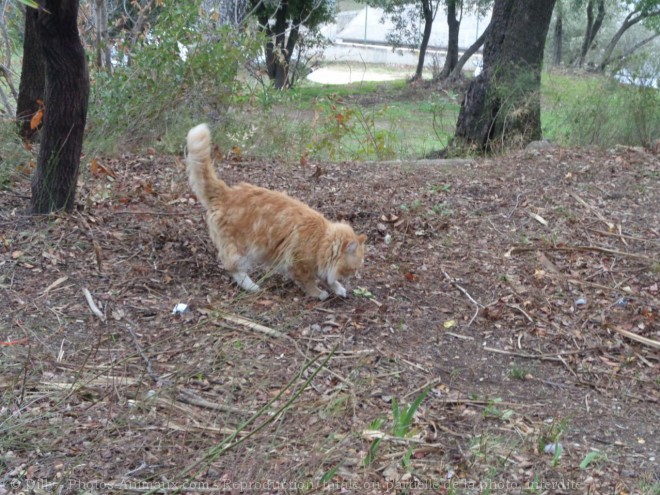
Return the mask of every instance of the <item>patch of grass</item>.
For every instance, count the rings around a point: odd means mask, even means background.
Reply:
[[[36,155],[26,149],[16,131],[16,127],[13,121],[0,121],[0,189],[7,187],[13,180],[31,172],[31,161],[36,164]]]
[[[544,135],[551,140],[566,146],[583,146],[587,145],[610,146],[618,143],[633,146],[650,144],[660,133],[660,92],[656,89],[624,85],[613,79],[604,76],[588,75],[579,76],[555,73],[544,73],[542,81],[542,124]]]

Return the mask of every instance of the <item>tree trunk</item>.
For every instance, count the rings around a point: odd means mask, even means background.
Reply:
[[[594,0],[589,0],[587,7],[587,26],[577,65],[581,68],[583,65],[589,50],[592,46],[596,36],[601,28],[605,14],[605,9],[604,0],[599,0],[598,7],[598,12],[596,18],[593,17],[593,6]]]
[[[455,145],[473,148],[483,152],[498,147],[504,147],[516,144],[523,145],[541,137],[540,106],[540,79],[545,41],[552,15],[555,0],[495,0],[489,32],[484,45],[484,70],[470,84],[462,102],[455,133]]]
[[[425,61],[425,57],[432,30],[434,19],[434,14],[431,3],[431,0],[422,0],[422,5],[424,21],[424,29],[419,51],[418,61],[415,74],[412,79],[412,81],[421,80]]]
[[[619,29],[615,34],[605,49],[603,56],[599,65],[599,68],[602,72],[612,60],[612,54],[616,46],[625,32],[632,27],[646,18],[658,16],[660,15],[660,10],[643,13],[639,11],[633,11],[627,16]]]
[[[439,79],[445,79],[450,75],[458,63],[459,41],[459,34],[461,21],[457,16],[457,10],[456,6],[458,0],[448,0],[447,5],[448,42],[446,59],[442,70],[439,76]]]
[[[459,79],[462,70],[464,66],[470,58],[473,55],[479,50],[484,43],[487,36],[490,30],[491,23],[478,38],[463,54],[458,61],[457,64],[449,75],[448,80],[449,82]]]
[[[272,58],[273,70],[274,77],[272,77],[275,89],[284,89],[287,79],[287,72],[285,56],[286,56],[286,36],[288,12],[288,0],[281,0],[280,5],[276,13],[276,20],[274,28],[274,42]],[[269,69],[269,75],[272,73]]]
[[[557,67],[561,66],[562,62],[563,48],[563,14],[562,9],[558,9],[557,16],[554,28],[553,39],[553,44],[552,63],[553,67]]]
[[[108,16],[106,0],[96,0],[95,18],[96,42],[96,66],[100,69],[105,66],[108,72],[112,71],[110,52],[108,44]]]
[[[36,25],[38,12],[34,9],[26,7],[22,68],[17,105],[16,116],[19,127],[19,133],[23,139],[30,140],[39,128],[31,129],[31,119],[40,109],[40,100],[43,104],[45,85],[45,64],[38,38]]]
[[[37,31],[46,66],[46,86],[44,124],[38,161],[32,184],[32,197],[31,204],[33,213],[42,214],[60,210],[69,211],[73,209],[87,110],[89,91],[89,80],[84,50],[79,37],[77,25],[79,0],[44,0],[37,19]]]

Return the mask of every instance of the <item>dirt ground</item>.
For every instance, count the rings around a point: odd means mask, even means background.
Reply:
[[[83,161],[76,214],[35,218],[26,215],[30,181],[22,177],[0,198],[0,493],[27,493],[226,493],[649,494],[660,494],[660,188],[660,158],[643,150],[619,147],[611,150],[540,148],[492,158],[447,162],[308,164],[304,167],[226,158],[218,162],[219,174],[232,184],[242,180],[291,193],[333,219],[346,219],[369,237],[365,265],[356,279],[348,280],[349,297],[321,302],[305,298],[297,288],[277,276],[266,277],[258,295],[240,292],[215,260],[200,207],[189,190],[180,157],[146,155]],[[426,389],[429,393],[407,423],[408,406]],[[172,314],[179,302],[189,306],[183,314]]]

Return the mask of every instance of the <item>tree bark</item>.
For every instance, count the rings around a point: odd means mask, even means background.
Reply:
[[[473,148],[483,152],[498,147],[506,147],[515,144],[523,145],[541,137],[540,106],[540,79],[545,41],[552,15],[555,0],[495,0],[491,23],[484,47],[484,70],[470,84],[462,102],[454,138],[454,145]]]
[[[454,81],[458,79],[464,66],[472,55],[474,55],[481,47],[484,43],[487,36],[489,32],[491,23],[489,25],[473,44],[467,49],[459,59],[456,65],[450,74],[448,78],[449,81]]]
[[[450,75],[458,63],[459,41],[459,34],[461,21],[457,16],[457,6],[458,0],[448,0],[447,5],[448,42],[446,59],[442,70],[439,76],[439,79],[445,79]]]
[[[25,22],[25,29],[23,51],[22,69],[17,102],[16,116],[19,127],[19,133],[23,139],[30,140],[40,127],[31,129],[31,119],[39,110],[43,103],[45,88],[45,63],[37,32],[37,10],[26,7]]]
[[[95,8],[96,52],[96,66],[100,69],[105,66],[107,71],[110,73],[112,69],[110,51],[108,44],[108,16],[106,0],[96,0]]]
[[[605,14],[605,9],[604,0],[598,0],[598,12],[596,18],[593,17],[593,8],[594,0],[589,0],[587,7],[587,25],[583,42],[578,61],[578,67],[582,67],[583,65],[589,50],[592,46],[596,36],[601,28]]]
[[[425,57],[432,30],[434,19],[434,13],[432,7],[431,0],[422,0],[422,6],[424,21],[424,29],[419,51],[418,61],[415,73],[411,81],[421,80],[425,61]]]
[[[78,34],[77,19],[79,0],[42,0],[37,19],[37,31],[46,66],[46,85],[44,123],[37,168],[33,177],[31,206],[33,213],[42,214],[60,210],[72,211],[74,203],[89,95],[89,80],[85,53]]]
[[[553,37],[553,44],[552,63],[553,67],[557,67],[561,66],[563,57],[563,14],[562,9],[558,9],[557,13],[557,17],[555,23]]]

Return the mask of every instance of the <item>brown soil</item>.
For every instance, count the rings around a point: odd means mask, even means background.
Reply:
[[[76,214],[35,218],[26,215],[28,180],[20,180],[0,200],[0,362],[0,493],[123,493],[142,493],[154,488],[194,486],[185,493],[210,493],[219,488],[235,493],[529,493],[657,493],[660,488],[660,327],[659,323],[660,167],[657,157],[637,149],[619,148],[610,151],[542,149],[475,161],[463,166],[427,163],[286,166],[270,163],[224,161],[219,167],[222,178],[288,191],[333,219],[344,218],[370,237],[365,268],[347,285],[356,290],[346,300],[313,301],[276,275],[266,280],[259,295],[241,293],[215,261],[200,208],[189,191],[180,158],[132,155],[104,161],[82,175]],[[396,431],[393,410],[407,406],[427,387],[429,391],[409,426]],[[82,289],[88,289],[102,317],[93,315]],[[557,440],[564,449],[559,458],[543,450]],[[177,302],[190,305],[182,316],[171,313]],[[265,405],[266,409],[253,423],[243,424]]]

